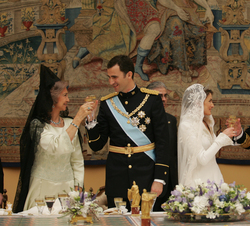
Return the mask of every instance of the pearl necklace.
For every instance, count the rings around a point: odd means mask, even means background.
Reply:
[[[52,120],[53,119],[49,120],[52,121],[50,122],[56,125],[59,125],[61,122],[61,118],[59,116],[59,121],[57,123]]]

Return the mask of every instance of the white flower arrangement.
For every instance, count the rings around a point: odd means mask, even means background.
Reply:
[[[93,196],[92,192],[87,192],[73,191],[71,188],[71,192],[68,193],[69,198],[66,201],[67,207],[67,209],[64,213],[63,217],[69,215],[70,215],[71,219],[73,219],[77,216],[80,216],[87,219],[91,224],[92,220],[91,218],[90,222],[87,218],[90,216],[98,220],[98,215],[103,212],[103,209],[96,202],[96,197],[98,193],[98,192],[94,195]]]
[[[181,184],[177,185],[175,190],[171,192],[171,195],[166,203],[163,204],[162,207],[167,213],[169,217],[188,214],[192,217],[196,215],[205,215],[209,219],[214,219],[219,217],[222,215],[236,215],[238,216],[244,213],[250,213],[250,193],[245,189],[247,188],[241,190],[239,185],[235,185],[235,182],[231,184],[223,183],[217,184],[208,180],[207,183],[203,183],[199,180],[195,180],[195,187],[186,187]]]

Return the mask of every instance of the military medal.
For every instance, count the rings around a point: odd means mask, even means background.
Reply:
[[[139,126],[139,128],[143,133],[146,129],[146,126],[142,124],[142,125]]]
[[[138,114],[139,119],[140,118],[144,118],[146,114],[145,113],[144,111],[139,111]]]
[[[146,124],[150,124],[151,120],[148,116],[146,119],[145,117],[145,122]]]
[[[139,125],[140,121],[138,117],[134,117],[130,120],[132,121],[132,125],[135,126]]]

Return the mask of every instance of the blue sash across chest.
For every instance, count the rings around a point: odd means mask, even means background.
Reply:
[[[129,118],[129,119],[125,117],[115,110],[109,98],[106,102],[111,112],[118,123],[122,129],[127,135],[137,146],[141,146],[146,145],[151,143],[151,142],[145,134],[136,126],[131,125],[131,123],[128,124],[127,121],[132,119]],[[117,96],[113,98],[113,100],[116,106],[124,113],[126,113],[126,111],[124,107]],[[144,152],[146,154],[154,161],[155,161],[155,156],[154,149]]]

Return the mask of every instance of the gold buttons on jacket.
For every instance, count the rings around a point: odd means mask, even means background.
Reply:
[[[167,173],[168,172],[164,172],[165,176]]]
[[[131,154],[129,154],[128,157],[131,157]]]
[[[129,143],[128,142],[127,147],[130,147],[132,145]]]
[[[128,103],[128,101],[125,101],[126,106]]]
[[[131,169],[132,167],[132,165],[127,166]]]

